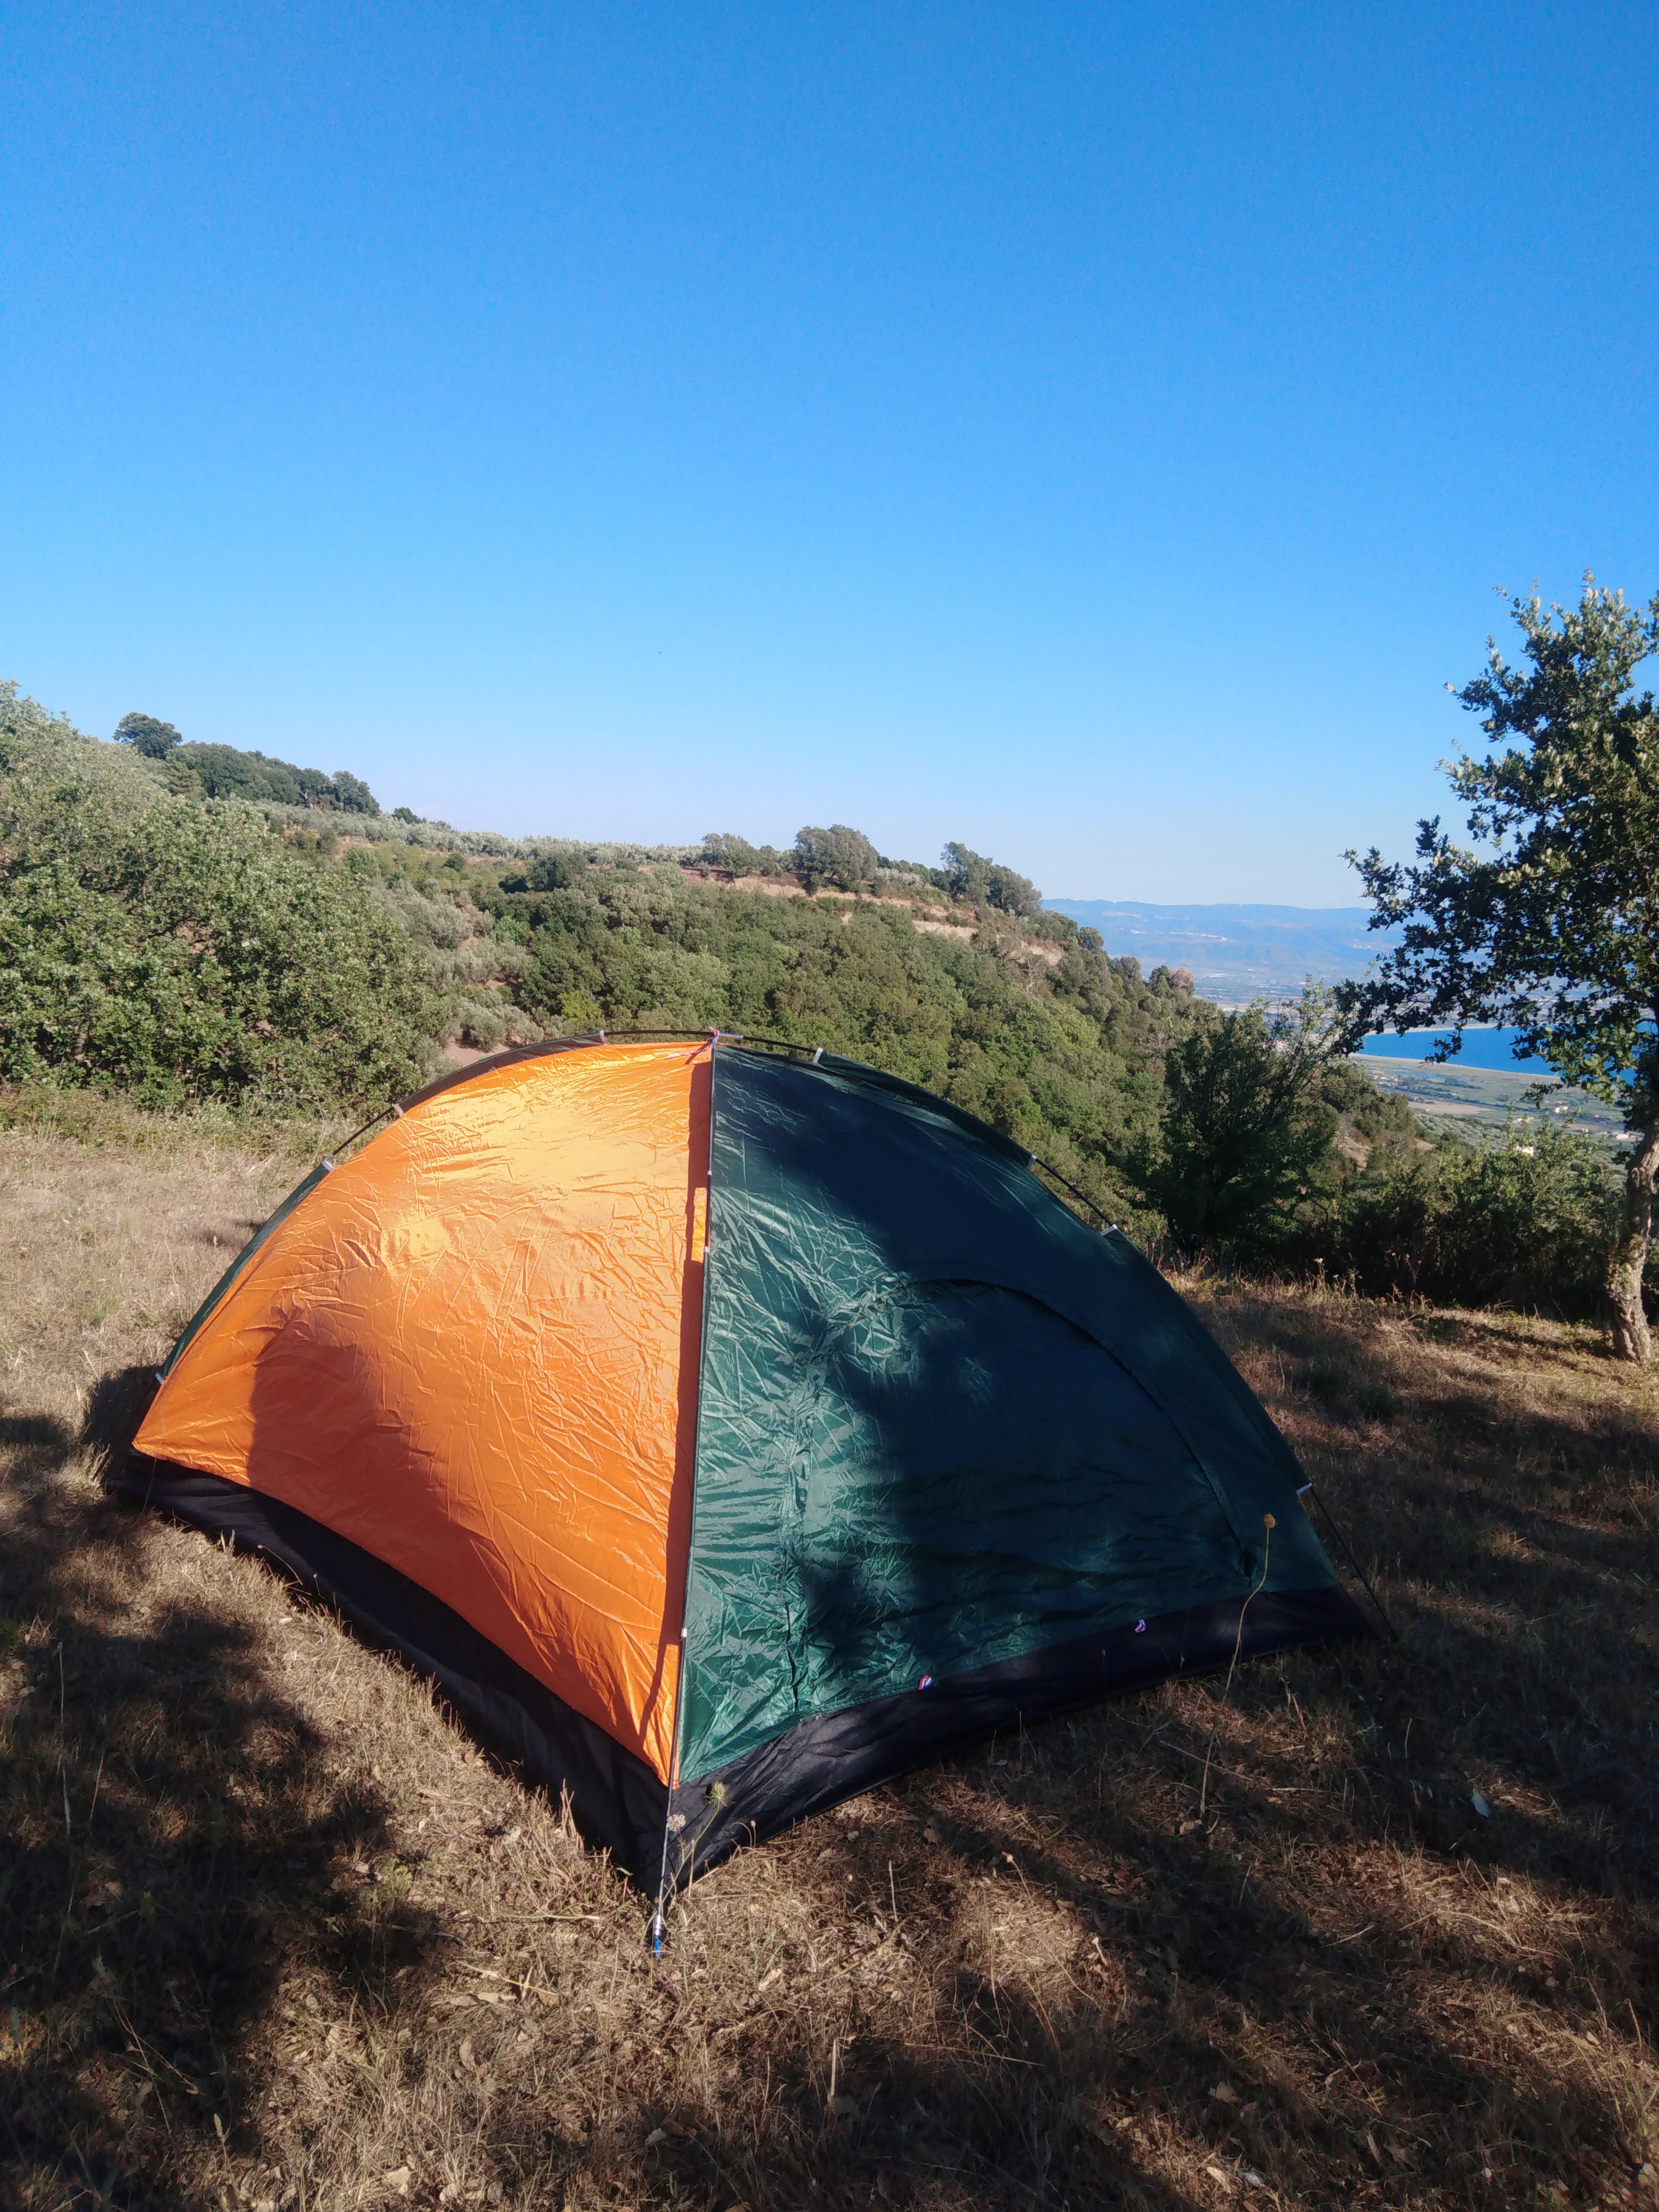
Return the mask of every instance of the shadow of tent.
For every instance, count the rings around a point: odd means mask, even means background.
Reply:
[[[269,2080],[249,2074],[251,2036],[295,1951],[337,1991],[337,2011],[380,1998],[397,1969],[419,1966],[429,1923],[411,1911],[368,1923],[335,1882],[337,1860],[391,1848],[389,1807],[374,1787],[329,1774],[324,1737],[274,1680],[263,1626],[234,1590],[187,1571],[153,1518],[115,1500],[46,1480],[82,1444],[118,1449],[140,1419],[153,1377],[131,1369],[99,1383],[80,1439],[51,1421],[13,1422],[10,1442],[21,1448],[0,1601],[17,1630],[28,1689],[11,1717],[0,1917],[6,2002],[26,2027],[8,2052],[2,2142],[23,2201],[176,2206],[217,2139],[216,2118],[240,2149],[257,2148]]]
[[[89,1395],[83,1419],[81,1443],[112,1456],[130,1448],[158,1388],[156,1372],[149,1367],[134,1366],[100,1377]]]

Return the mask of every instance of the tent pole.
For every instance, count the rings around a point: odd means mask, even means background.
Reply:
[[[665,1932],[665,1905],[667,1887],[667,1861],[672,1817],[673,1796],[677,1778],[684,1680],[686,1641],[683,1611],[676,1688],[674,1722],[671,1737],[671,1747],[659,1884],[651,1929],[653,1956],[659,1956]]]
[[[1399,1632],[1358,1560],[1345,1534],[1310,1480],[1304,1486],[1301,1493],[1311,1496],[1391,1636],[1398,1642]]]
[[[696,1472],[702,1401],[702,1369],[707,1350],[708,1310],[708,1240],[713,1232],[713,1166],[716,1051],[723,1037],[717,1029],[707,1036],[709,1075],[708,1152],[705,1163],[705,1223],[698,1350],[699,1384],[694,1419],[691,1458],[691,1488],[675,1704],[659,1886],[651,1931],[653,1955],[659,1955],[665,1932],[665,1906],[667,1891],[667,1861],[673,1814],[673,1795],[678,1784],[686,1677],[687,1643],[686,1608],[690,1595],[692,1554],[695,1538]]]

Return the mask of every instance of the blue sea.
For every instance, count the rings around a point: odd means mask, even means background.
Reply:
[[[1513,1048],[1521,1031],[1502,1027],[1471,1027],[1464,1031],[1462,1048],[1449,1065],[1493,1070],[1520,1068],[1543,1079],[1548,1079],[1549,1068],[1539,1060],[1520,1060]],[[1425,1029],[1399,1035],[1389,1032],[1366,1038],[1360,1049],[1364,1055],[1427,1061],[1444,1031]]]

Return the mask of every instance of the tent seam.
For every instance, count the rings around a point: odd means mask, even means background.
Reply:
[[[685,1565],[681,1595],[678,1659],[665,1798],[661,1864],[652,1931],[653,1950],[659,1953],[665,1932],[664,1904],[667,1884],[667,1859],[674,1813],[689,1659],[689,1607],[696,1523],[697,1475],[705,1362],[707,1358],[709,1284],[714,1246],[714,1137],[717,1101],[716,1073],[719,1038],[709,1042],[709,1094],[704,1183],[706,1192],[698,1344],[696,1400],[694,1412]]]

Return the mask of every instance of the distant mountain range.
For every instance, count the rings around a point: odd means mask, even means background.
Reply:
[[[1393,939],[1393,933],[1368,931],[1370,908],[1361,906],[1325,908],[1239,904],[1158,905],[1133,902],[1051,897],[1043,903],[1100,931],[1110,954],[1135,957],[1147,972],[1160,964],[1189,970],[1201,995],[1229,1003],[1295,992],[1309,975],[1329,983],[1360,974]]]

